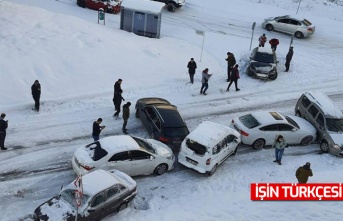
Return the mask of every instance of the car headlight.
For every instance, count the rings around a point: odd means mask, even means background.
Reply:
[[[273,70],[269,71],[269,74],[274,74],[275,73],[275,69],[271,69]]]
[[[340,150],[341,149],[339,145],[338,144],[334,144],[331,146],[335,149]]]
[[[169,160],[174,160],[175,158],[174,154],[172,154],[172,156],[166,158]]]

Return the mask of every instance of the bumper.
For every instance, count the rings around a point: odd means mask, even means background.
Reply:
[[[274,72],[270,73],[266,73],[254,72],[250,70],[249,71],[249,75],[252,77],[266,80],[271,79],[269,78],[275,74]]]
[[[178,159],[178,162],[183,165],[200,173],[205,173],[208,171],[205,168],[201,167],[198,166],[191,163],[186,160],[186,156],[182,153],[180,152]]]
[[[77,174],[81,174],[83,175],[89,172],[91,171],[88,171],[79,167],[76,162],[75,159],[75,157],[73,157],[72,162],[73,171]]]

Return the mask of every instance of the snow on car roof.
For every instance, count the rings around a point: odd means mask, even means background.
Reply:
[[[127,150],[139,150],[140,148],[138,144],[131,136],[127,135],[119,135],[115,136],[111,136],[104,138],[100,139],[99,141],[101,145],[101,148],[105,149],[107,152],[111,153],[115,152],[119,152]]]
[[[151,12],[156,14],[161,13],[162,10],[165,5],[164,3],[147,0],[124,0],[121,4],[122,7],[124,8],[131,9],[137,11]]]
[[[268,111],[259,111],[261,112],[256,112],[250,113],[262,124],[260,125],[264,125],[277,122],[287,122],[287,121],[282,114],[278,112]]]
[[[207,147],[212,147],[219,143],[218,142],[229,134],[233,134],[238,137],[240,137],[239,133],[235,130],[227,126],[220,124],[208,121],[204,121],[186,137],[199,143]]]
[[[302,21],[305,19],[297,15],[285,15],[283,16],[278,16],[274,18],[292,18],[297,20]]]
[[[319,91],[313,91],[309,92],[306,92],[305,94],[311,102],[316,103],[320,106],[326,117],[343,118],[343,114],[337,105],[325,94]]]
[[[263,53],[273,54],[274,53],[271,48],[265,47],[258,47],[258,52]]]

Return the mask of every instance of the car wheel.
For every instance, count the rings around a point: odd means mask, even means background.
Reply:
[[[249,66],[246,71],[246,73],[249,77],[250,75],[250,73]]]
[[[303,33],[299,31],[297,31],[294,35],[296,38],[301,39],[304,37]]]
[[[139,113],[138,107],[136,110],[135,116],[136,118],[140,118]]]
[[[278,75],[276,71],[275,74],[271,75],[270,78],[271,80],[275,80],[277,77]]]
[[[256,139],[252,145],[253,147],[254,148],[258,150],[262,149],[265,145],[265,140],[263,139],[258,139],[257,140]]]
[[[320,148],[322,152],[327,153],[329,152],[329,146],[327,142],[328,141],[323,140],[320,145]]]
[[[168,3],[167,6],[167,10],[170,12],[174,12],[176,8],[176,5],[173,3]]]
[[[266,24],[266,29],[269,31],[273,31],[274,30],[273,25],[269,24],[267,26]]]
[[[301,117],[301,115],[300,111],[296,111],[295,116],[300,117]]]
[[[311,144],[313,140],[313,136],[309,135],[305,137],[301,140],[300,144],[304,146],[310,145]]]
[[[208,175],[211,176],[216,172],[218,164],[214,165],[210,172],[209,171]]]
[[[167,171],[168,167],[166,164],[161,164],[157,166],[155,170],[155,172],[157,175],[161,175],[165,173]]]
[[[124,203],[122,204],[118,207],[117,212],[124,210],[126,207],[127,209],[127,203]]]

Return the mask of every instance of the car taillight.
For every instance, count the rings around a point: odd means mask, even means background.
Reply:
[[[94,170],[94,167],[82,165],[80,164],[81,167],[88,171],[92,170],[93,168]]]
[[[211,161],[211,158],[210,158],[206,160],[206,165],[210,165]]]
[[[242,130],[240,130],[238,131],[242,134],[241,135],[245,136],[249,136],[250,135],[246,132]]]
[[[165,142],[165,143],[169,141],[167,138],[160,136],[159,139],[161,142]]]
[[[313,28],[307,28],[308,33],[309,32],[312,32],[313,30]]]

